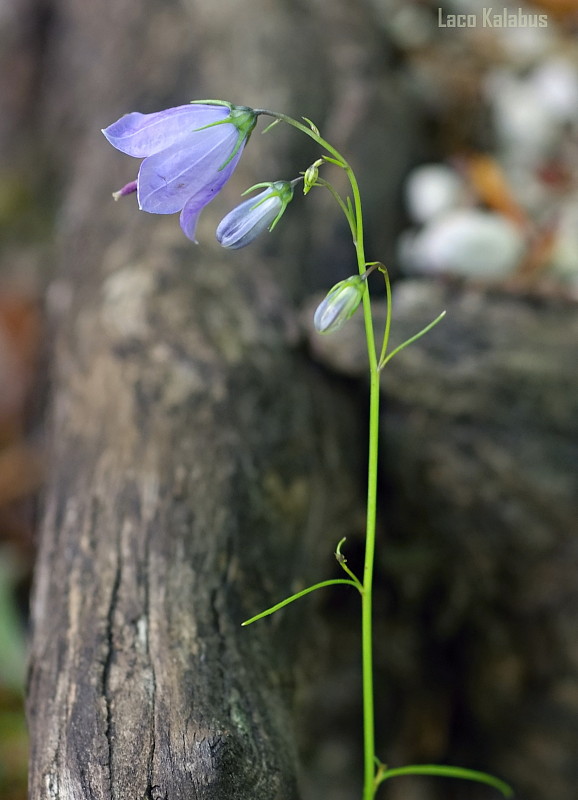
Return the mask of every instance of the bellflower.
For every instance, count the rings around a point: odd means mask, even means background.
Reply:
[[[149,114],[129,113],[102,131],[109,142],[120,151],[134,157],[142,159],[136,182],[129,183],[115,194],[117,198],[136,190],[139,208],[150,213],[165,214],[180,212],[180,225],[187,237],[195,241],[195,230],[200,213],[222,188],[233,172],[256,122],[257,114],[252,108],[213,101],[192,103]]]
[[[260,187],[267,187],[261,193],[243,202],[226,215],[222,220],[216,230],[216,238],[222,246],[231,249],[239,249],[251,243],[262,232],[266,229],[273,230],[293,196],[293,187],[296,182],[278,181],[271,183],[264,183],[255,185],[244,194]]]
[[[320,333],[330,333],[339,329],[354,313],[362,300],[366,285],[365,274],[352,276],[336,284],[328,293],[324,299],[318,306],[314,314],[314,327]]]

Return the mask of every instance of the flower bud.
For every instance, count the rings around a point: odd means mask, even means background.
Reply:
[[[216,238],[222,246],[231,249],[239,249],[253,242],[256,237],[266,229],[273,230],[293,196],[293,184],[285,181],[278,181],[268,184],[259,184],[253,188],[264,186],[268,187],[258,195],[243,202],[226,215],[219,224],[216,231]]]
[[[317,308],[314,315],[314,327],[320,333],[331,333],[339,329],[354,313],[362,300],[366,285],[364,276],[356,275],[340,282],[333,287]]]
[[[312,164],[311,164],[303,174],[304,178],[303,192],[306,196],[310,190],[316,183],[318,178],[319,172],[319,166],[323,163],[323,159],[319,159]]]

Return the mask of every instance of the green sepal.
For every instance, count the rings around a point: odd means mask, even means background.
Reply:
[[[241,196],[245,196],[256,189],[268,187],[274,189],[267,197],[262,198],[251,207],[251,211],[256,208],[272,197],[277,196],[281,199],[282,205],[279,212],[269,227],[269,232],[273,231],[285,211],[287,206],[293,197],[293,182],[283,181],[276,181],[272,182],[262,182],[254,185],[243,192]]]
[[[189,101],[190,104],[202,104],[215,105],[226,106],[232,109],[232,104],[228,101],[217,100],[213,99],[207,99],[203,100],[197,100]]]
[[[225,118],[194,129],[195,132],[226,123],[232,124],[237,128],[238,134],[237,140],[231,153],[224,163],[219,166],[218,171],[222,171],[233,159],[245,141],[248,141],[252,131],[255,127],[258,115],[253,109],[245,106],[236,106],[226,101],[221,101],[210,100],[206,101],[191,101],[194,103],[203,103],[219,105],[228,107],[230,111],[229,116]]]
[[[241,196],[244,196],[259,188],[264,188],[272,186],[272,182],[262,182],[254,185],[250,187],[243,192],[242,191]]]

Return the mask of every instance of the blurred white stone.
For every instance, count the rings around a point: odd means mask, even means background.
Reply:
[[[386,29],[388,30],[396,44],[403,48],[411,48],[423,46],[432,39],[434,32],[432,20],[426,9],[418,6],[408,5],[400,5],[393,14],[388,15],[387,21],[384,19]]]
[[[370,0],[372,7],[377,19],[390,36],[392,40],[398,47],[410,49],[423,46],[432,40],[437,30],[434,26],[434,20],[427,8],[404,0]]]
[[[555,120],[564,122],[578,120],[578,67],[569,59],[561,57],[547,59],[535,69],[529,79],[532,87],[540,101]]]
[[[529,169],[527,165],[521,163],[516,159],[503,160],[500,165],[503,171],[509,189],[519,206],[523,209],[532,217],[539,220],[551,214],[552,200],[551,188],[541,179],[536,169]]]
[[[555,240],[550,260],[550,268],[555,276],[563,281],[578,285],[578,194],[566,202],[562,207],[556,229]]]
[[[520,78],[506,70],[492,70],[488,74],[484,83],[485,92],[492,111],[495,129],[502,147],[514,154],[517,160],[535,164],[553,151],[559,139],[560,131],[558,120],[544,101],[539,89],[530,80]]]
[[[462,204],[467,199],[467,192],[465,184],[460,175],[452,168],[443,164],[427,164],[415,168],[408,177],[405,186],[405,198],[408,211],[414,222],[422,224]]]
[[[502,279],[512,274],[518,265],[525,249],[525,239],[519,229],[501,215],[477,209],[460,209],[451,211],[434,219],[419,232],[401,237],[399,245],[399,256],[404,266],[411,270],[433,273],[447,273],[482,279]]]
[[[578,121],[578,66],[566,57],[551,57],[541,63],[527,75],[520,77],[510,70],[496,69],[489,72],[484,83],[484,90],[492,111],[496,133],[501,144],[516,160],[532,164],[554,153],[560,145],[566,124]]]
[[[553,26],[542,28],[526,26],[510,26],[499,28],[493,28],[492,32],[499,40],[502,48],[510,64],[521,67],[527,67],[540,62],[551,52],[555,49],[559,42]]]

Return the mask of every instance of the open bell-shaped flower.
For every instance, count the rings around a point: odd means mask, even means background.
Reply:
[[[187,237],[195,242],[195,230],[200,213],[222,188],[233,172],[257,120],[257,113],[252,109],[218,101],[207,101],[200,103],[192,103],[149,114],[134,112],[126,115],[102,131],[109,142],[121,152],[143,159],[135,182],[139,208],[150,213],[165,214],[180,212],[180,225]],[[135,189],[135,183],[132,182],[115,194],[121,196]]]
[[[366,273],[362,275],[354,275],[336,284],[328,293],[324,299],[318,306],[314,314],[314,327],[321,334],[331,333],[337,330],[354,314],[362,300],[366,287]]]
[[[253,242],[256,237],[267,228],[271,232],[284,212],[293,195],[293,188],[298,179],[292,182],[282,181],[258,184],[247,190],[244,194],[257,188],[266,187],[262,192],[238,205],[222,219],[216,230],[216,238],[222,246],[231,249],[239,249]]]

